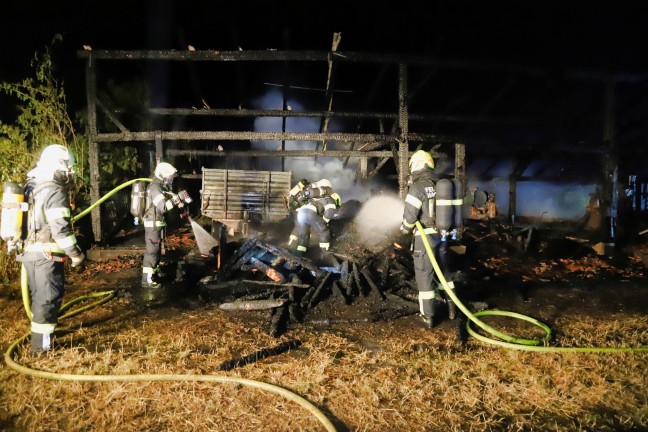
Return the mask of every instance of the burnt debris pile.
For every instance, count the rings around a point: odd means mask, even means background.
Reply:
[[[411,261],[408,251],[397,243],[373,252],[359,246],[336,248],[345,252],[323,252],[312,258],[298,257],[291,251],[261,239],[248,239],[241,243],[215,274],[200,279],[199,290],[202,299],[225,310],[238,311],[269,310],[268,333],[279,337],[291,324],[308,323],[315,325],[326,325],[336,323],[367,322],[392,319],[401,316],[417,313],[418,303]]]

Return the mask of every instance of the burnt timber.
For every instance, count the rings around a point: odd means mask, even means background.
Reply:
[[[540,68],[483,61],[433,58],[417,55],[407,55],[333,51],[286,51],[276,50],[254,51],[229,51],[207,50],[188,51],[166,50],[155,51],[147,50],[82,50],[77,55],[86,62],[86,87],[88,107],[88,126],[91,200],[96,201],[100,196],[99,153],[100,143],[155,142],[155,159],[160,160],[169,155],[201,155],[198,149],[169,149],[166,141],[231,141],[272,140],[281,141],[281,148],[274,151],[239,151],[211,152],[208,156],[233,157],[320,157],[359,158],[358,178],[362,180],[376,174],[389,160],[393,160],[397,172],[399,192],[402,197],[406,188],[407,164],[411,144],[451,143],[460,146],[457,152],[465,156],[464,144],[472,151],[523,156],[529,152],[528,147],[502,143],[495,148],[483,137],[469,136],[475,124],[500,124],[521,125],[535,123],[553,123],[551,119],[528,119],[488,116],[489,108],[514,86],[515,77],[545,81],[550,88],[556,79],[556,72]],[[99,65],[114,62],[264,63],[324,63],[337,72],[326,81],[326,110],[307,111],[275,110],[223,109],[152,108],[150,114],[161,116],[182,116],[257,117],[270,116],[284,118],[295,117],[320,118],[324,125],[333,117],[378,121],[381,125],[379,133],[331,133],[326,126],[317,133],[265,132],[216,130],[202,131],[131,131],[97,97],[97,73]],[[640,83],[648,80],[648,75],[639,74],[568,70],[559,72],[559,79],[569,82],[585,82],[603,90],[604,104],[601,115],[604,132],[598,141],[591,141],[584,145],[580,142],[558,141],[542,143],[547,156],[566,153],[588,154],[600,164],[599,176],[609,209],[603,209],[608,214],[616,209],[613,174],[617,168],[615,155],[620,151],[615,144],[614,106],[616,85]],[[497,74],[507,78],[477,116],[456,116],[410,112],[410,106],[423,86],[441,69]],[[374,90],[381,88],[397,89],[397,107],[395,112],[356,112],[332,110],[332,96],[337,92],[335,79],[341,75],[338,65],[369,64],[382,68],[396,66],[396,85],[386,85],[381,74],[374,84]],[[460,136],[412,131],[411,124],[425,122],[433,124],[455,122],[469,125]],[[313,141],[321,143],[321,148],[313,151],[285,150],[285,141]],[[92,211],[92,227],[95,241],[101,241],[101,210],[97,208]],[[100,112],[120,131],[116,133],[99,131],[97,119]],[[351,150],[328,150],[326,144],[333,141],[349,143]],[[515,193],[514,183],[521,178],[525,161],[513,170],[520,176],[511,176],[511,193]],[[428,71],[414,82],[412,72],[415,68]],[[368,171],[368,158],[380,158],[372,172]],[[461,169],[454,174],[465,183],[465,171]],[[384,121],[394,121],[388,133],[382,125]]]

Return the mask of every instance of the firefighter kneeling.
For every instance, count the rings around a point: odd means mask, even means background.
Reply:
[[[431,329],[436,324],[435,317],[441,303],[445,302],[448,306],[448,315],[450,319],[454,319],[456,314],[456,307],[449,298],[445,299],[441,297],[441,293],[437,291],[434,268],[428,256],[421,237],[423,233],[414,228],[418,220],[423,227],[438,264],[451,289],[455,284],[451,281],[448,265],[449,250],[446,236],[452,235],[453,231],[449,229],[453,224],[453,214],[452,209],[453,199],[439,196],[439,190],[445,191],[444,183],[450,180],[434,181],[433,177],[434,161],[428,152],[420,150],[413,154],[409,162],[411,182],[405,201],[404,213],[401,231],[405,234],[413,233],[413,253],[415,277],[419,294],[420,313],[425,324]]]
[[[74,267],[82,263],[85,256],[78,245],[71,222],[71,209],[69,199],[68,188],[73,185],[72,176],[72,168],[75,162],[73,155],[65,146],[53,144],[44,149],[36,167],[27,174],[28,180],[25,190],[25,201],[28,202],[27,229],[23,251],[16,256],[17,261],[22,262],[26,271],[31,302],[31,330],[32,352],[36,354],[49,350],[51,346],[51,338],[58,321],[58,316],[64,294],[65,275],[64,262],[68,255]]]

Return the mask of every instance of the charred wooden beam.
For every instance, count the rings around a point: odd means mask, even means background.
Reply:
[[[240,267],[243,264],[256,252],[253,248],[257,245],[253,239],[248,240],[236,250],[232,256],[222,265],[218,272],[218,279],[222,280],[227,279],[233,275]]]
[[[219,308],[225,310],[243,310],[247,311],[254,310],[263,310],[281,307],[286,303],[287,299],[268,299],[264,300],[254,300],[242,301],[226,302],[219,305]]]
[[[386,298],[384,294],[381,289],[377,286],[373,280],[372,276],[369,271],[368,267],[364,267],[361,271],[362,274],[372,290],[372,293],[376,293],[378,296],[384,300]]]
[[[235,62],[240,61],[254,62],[259,61],[268,61],[272,62],[281,61],[328,62],[332,54],[338,62],[361,63],[382,63],[436,66],[458,69],[485,71],[504,71],[524,73],[534,76],[545,76],[547,72],[535,67],[459,59],[446,59],[424,56],[375,53],[349,52],[309,51],[270,50],[260,51],[234,51],[200,50],[191,51],[169,50],[81,50],[76,52],[79,58],[90,60],[117,60],[128,61],[145,60]],[[569,75],[582,80],[583,73],[579,74]]]
[[[267,250],[275,255],[280,256],[289,262],[298,264],[314,273],[318,277],[322,277],[326,273],[310,261],[300,257],[295,256],[286,250],[277,246],[273,245],[262,240],[257,239],[253,239],[253,240],[257,246],[266,250]]]
[[[384,254],[383,260],[378,270],[380,274],[380,285],[384,287],[385,286],[387,285],[387,281],[389,276],[390,266],[391,256],[390,258],[390,253],[389,251]]]
[[[366,152],[362,151],[332,150],[255,150],[233,151],[190,150],[178,149],[169,149],[166,154],[175,156],[182,155],[220,157],[286,157],[290,158],[307,157],[316,157],[320,156],[325,157],[359,157],[363,158],[372,157],[384,157],[389,152],[379,151]]]
[[[344,304],[348,304],[348,301],[342,290],[338,281],[333,281],[332,285],[331,286],[331,290],[334,298]]]
[[[266,300],[279,292],[279,293],[283,292],[283,289],[276,290],[264,290],[260,292],[241,296],[236,299],[241,302],[245,301]]]
[[[260,260],[256,258],[252,257],[250,260],[250,266],[254,268],[263,272],[267,276],[275,282],[282,284],[286,282],[286,277],[274,268],[269,266]]]
[[[222,289],[234,287],[238,285],[253,285],[260,286],[259,290],[260,289],[267,288],[291,288],[289,287],[295,288],[306,289],[311,287],[312,285],[295,282],[286,282],[282,283],[269,281],[261,281],[245,279],[241,279],[243,280],[238,280],[219,282],[212,284],[207,284],[215,289],[224,288]]]
[[[363,296],[367,296],[363,289],[362,286],[358,269],[358,267],[355,262],[352,265],[352,272],[353,278],[358,290],[359,294],[362,294]]]
[[[225,262],[221,265],[220,271],[225,271],[229,267],[233,266],[236,261],[252,247],[255,246],[254,239],[249,239],[239,246]]]
[[[97,142],[147,142],[154,141],[158,133],[161,140],[166,141],[170,140],[177,141],[223,140],[240,141],[259,140],[282,141],[328,141],[351,142],[358,141],[370,143],[379,142],[379,143],[393,141],[397,138],[395,135],[381,134],[339,133],[291,132],[263,132],[241,131],[142,131],[138,132],[118,133],[98,133],[95,138]],[[454,142],[465,140],[465,137],[452,137],[433,134],[415,133],[408,133],[408,141],[439,142]],[[227,152],[217,152],[223,155]],[[341,153],[342,158],[347,153]],[[382,153],[375,156],[381,157]],[[343,152],[350,152],[346,151],[337,150]]]
[[[272,309],[270,322],[269,329],[269,334],[275,337],[280,336],[285,330],[288,312],[288,308],[284,305],[277,308]]]
[[[313,294],[308,303],[308,307],[310,308],[314,306],[317,302],[329,280],[331,276],[331,273],[327,273],[323,278],[317,287]]]

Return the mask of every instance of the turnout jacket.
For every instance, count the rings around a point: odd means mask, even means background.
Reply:
[[[436,233],[435,222],[435,206],[436,186],[431,169],[425,167],[423,170],[415,171],[412,175],[412,183],[409,188],[406,196],[402,226],[401,230],[406,234],[408,234],[414,231],[416,221],[420,221],[427,234]]]
[[[44,258],[52,260],[64,261],[65,256],[77,257],[81,255],[81,250],[78,245],[71,221],[71,210],[68,193],[67,186],[54,181],[34,181],[28,184],[28,188],[32,188],[31,193],[33,203],[28,216],[27,236],[23,253],[17,257],[18,261],[26,262],[39,260]]]
[[[145,228],[161,228],[167,225],[164,217],[166,211],[171,210],[174,206],[173,198],[177,195],[172,193],[164,183],[164,182],[156,177],[152,181],[147,188],[146,193],[146,210],[143,219]]]
[[[308,209],[314,211],[323,218],[327,224],[335,215],[337,211],[338,207],[335,200],[333,196],[329,195],[322,198],[315,198],[311,199],[310,203],[303,206],[302,208]]]

